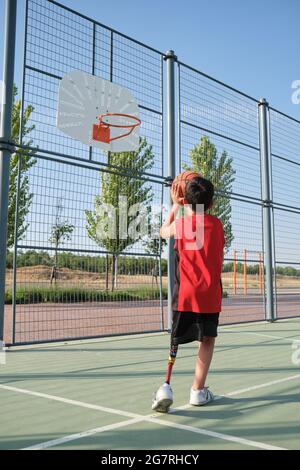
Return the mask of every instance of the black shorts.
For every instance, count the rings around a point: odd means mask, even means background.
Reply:
[[[217,337],[218,335],[217,330],[219,322],[219,313],[201,313],[187,312],[173,311],[173,320],[171,334],[171,344],[175,345],[187,343],[195,341],[203,341],[203,337]]]

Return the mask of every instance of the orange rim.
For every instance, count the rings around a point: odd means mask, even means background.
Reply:
[[[111,127],[120,128],[129,128],[133,129],[141,124],[141,120],[138,118],[132,115],[117,113],[106,113],[98,116],[99,121],[99,125],[100,124]],[[125,117],[130,118],[136,121],[136,122],[130,125],[120,125],[109,123],[103,122],[102,118],[106,116],[114,116]]]

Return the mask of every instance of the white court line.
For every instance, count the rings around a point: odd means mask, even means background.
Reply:
[[[142,417],[140,418],[135,418],[112,424],[93,429],[78,433],[70,435],[60,438],[44,442],[45,443],[38,444],[28,447],[21,449],[22,450],[40,450],[67,443],[66,442],[72,441],[93,435],[101,433],[133,424],[143,421],[145,419]]]
[[[170,422],[159,419],[150,414],[139,418],[132,419],[101,427],[89,430],[79,433],[48,441],[22,449],[20,450],[40,450],[67,443],[68,442],[104,432],[110,430],[117,429],[137,423],[142,422],[149,422],[190,432],[220,439],[266,450],[287,450],[287,449],[259,442],[237,437],[227,434],[211,431],[204,429]]]
[[[115,409],[87,403],[85,402],[69,399],[53,395],[51,395],[39,392],[36,392],[28,390],[0,384],[0,389],[2,389],[29,395],[47,399],[54,401],[62,402],[63,403],[81,407],[92,409],[122,416],[136,418],[139,416],[137,414]]]
[[[160,424],[169,425],[164,421],[158,419],[157,414],[144,416],[142,415],[137,415],[132,413],[78,401],[67,399],[52,395],[41,393],[4,385],[0,385],[0,388],[43,398],[45,398],[73,405],[110,413],[119,415],[132,417],[132,419],[125,421],[75,434],[59,439],[48,441],[44,443],[29,447],[28,449],[41,449],[51,447],[66,442],[94,434],[103,432],[107,430],[126,426],[140,421],[160,422]],[[296,375],[285,378],[272,381],[262,384],[230,392],[224,395],[215,396],[215,401],[225,397],[229,397],[281,383],[299,378],[300,378],[300,375]],[[236,442],[235,439],[240,439],[233,436],[229,436],[218,433],[211,434],[211,432],[206,430],[200,430],[197,428],[181,425],[176,425],[172,423],[172,427],[180,426],[180,428],[199,433],[210,435],[213,437],[218,437],[223,436],[222,439],[229,440]],[[282,339],[286,340],[287,338],[261,334],[250,332],[241,332],[245,334],[252,334],[260,336],[269,337],[276,339]],[[187,404],[170,410],[170,413],[175,413],[181,410],[190,408],[192,405]],[[256,443],[256,447],[263,448],[274,448],[274,446],[269,446],[265,444]],[[254,446],[254,441],[248,441],[247,445]]]
[[[285,449],[278,447],[225,434],[197,428],[189,426],[172,423],[157,418],[157,414],[145,415],[141,415],[124,411],[100,406],[56,396],[0,384],[0,389],[8,390],[16,392],[48,399],[86,408],[93,409],[105,412],[133,418],[126,423],[144,421],[154,423],[156,422],[162,425],[197,433],[204,434],[213,437],[234,442],[238,442],[242,444],[254,447],[268,449]],[[216,397],[216,399],[220,399],[224,397],[245,393],[249,391],[300,378],[300,374],[294,376],[290,376],[285,378],[272,381],[262,384],[246,388],[231,392],[225,395]],[[89,430],[82,433],[78,433],[73,435],[77,439],[86,435],[90,435],[101,432],[101,429],[107,430],[107,425],[93,430]],[[57,445],[58,439],[31,446],[31,448],[42,449],[47,447],[51,447]],[[171,413],[176,413],[176,411],[182,410],[190,407],[192,405],[184,405],[181,407],[175,408],[171,410]],[[121,422],[110,425],[110,429],[125,426],[124,422]],[[62,442],[64,442],[72,440],[70,436],[65,436]]]
[[[287,450],[287,449],[263,443],[242,438],[234,436],[227,434],[210,431],[206,429],[196,428],[192,426],[184,425],[176,423],[177,424],[173,423],[159,419],[153,418],[147,418],[146,422],[158,423],[162,425],[191,432],[208,436],[216,438],[249,446],[266,450]]]
[[[266,387],[293,380],[300,378],[300,373],[296,375],[287,377],[288,378],[274,380],[266,383],[242,389],[227,393],[223,396],[227,397],[233,396],[245,393],[253,390],[257,390]]]
[[[257,336],[264,337],[272,339],[277,339],[286,341],[290,342],[299,341],[300,339],[283,337],[273,335],[269,335],[260,333],[251,332],[243,331],[239,331],[238,333],[249,335],[253,335]],[[228,331],[237,334],[237,332],[233,330],[225,330]]]
[[[214,397],[214,401],[233,396],[242,394],[251,391],[263,388],[293,380],[298,379],[300,379],[300,374],[296,374],[298,375],[291,376],[281,379],[279,379],[268,382],[261,384],[230,392],[226,394],[222,395],[215,395]],[[176,413],[176,410],[177,411],[186,409],[194,407],[192,406],[194,405],[186,404],[180,407],[174,408],[173,408],[168,412],[170,413]]]

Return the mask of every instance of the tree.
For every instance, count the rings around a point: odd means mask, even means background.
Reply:
[[[121,229],[124,224],[127,229],[134,222],[142,228],[143,217],[150,207],[153,196],[152,189],[145,180],[136,178],[153,167],[154,161],[154,155],[152,150],[152,146],[148,144],[146,138],[140,138],[139,149],[135,152],[125,152],[117,153],[109,152],[108,157],[108,164],[118,167],[130,175],[128,177],[118,173],[117,171],[110,173],[103,172],[100,177],[101,179],[101,194],[95,198],[94,205],[94,210],[86,210],[86,227],[88,235],[97,245],[105,248],[108,252],[112,253],[112,281],[111,290],[117,287],[118,256],[127,248],[137,242],[137,239],[130,236],[130,232],[122,233]],[[135,205],[139,205],[138,215],[130,211]],[[113,222],[113,237],[109,232]]]
[[[53,265],[51,273],[50,282],[52,284],[54,278],[56,284],[57,274],[58,250],[59,246],[66,240],[71,240],[71,235],[74,229],[74,225],[70,224],[67,219],[61,221],[62,210],[63,212],[63,207],[61,199],[57,200],[55,221],[51,229],[51,234],[49,238],[49,242],[54,245],[55,249],[54,265]]]
[[[28,171],[36,162],[32,152],[22,150],[18,150],[11,156],[10,163],[10,177],[8,214],[7,247],[8,249],[12,247],[14,243],[15,219],[15,215],[17,199],[18,173],[20,170],[20,176],[18,204],[18,221],[17,234],[18,240],[22,239],[28,227],[28,223],[26,223],[26,216],[32,201],[33,195],[29,190],[29,184]],[[13,95],[12,126],[12,140],[20,144],[20,126],[21,100],[16,99],[18,92],[17,88],[14,84]],[[27,125],[34,108],[29,105],[24,111],[22,118],[22,143],[26,146],[32,146],[33,141],[26,138],[34,128],[34,125],[29,126]]]
[[[219,218],[222,222],[225,234],[225,251],[228,251],[234,238],[232,231],[231,216],[231,202],[228,195],[232,190],[232,186],[235,179],[235,171],[232,164],[233,160],[225,150],[219,156],[215,145],[211,142],[207,136],[202,136],[199,143],[193,148],[190,151],[191,166],[185,165],[185,169],[190,169],[198,172],[205,178],[210,180],[215,185],[215,191],[219,192],[218,196],[215,198],[213,206],[209,213]]]
[[[159,267],[159,258],[164,247],[167,243],[167,240],[160,237],[159,235],[159,231],[161,224],[161,218],[160,214],[155,214],[151,221],[151,233],[147,237],[144,243],[147,253],[155,255],[155,260],[154,265],[151,271],[152,279],[152,287],[155,279],[156,285],[158,285]]]

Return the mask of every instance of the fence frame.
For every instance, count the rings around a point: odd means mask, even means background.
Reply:
[[[3,72],[3,81],[4,91],[2,96],[3,100],[1,104],[0,157],[0,230],[0,331],[0,342],[4,342],[4,320],[5,298],[6,258],[7,232],[9,194],[9,171],[11,154],[15,151],[11,141],[12,114],[13,100],[14,70],[16,32],[17,0],[6,0],[5,5],[5,34]]]

